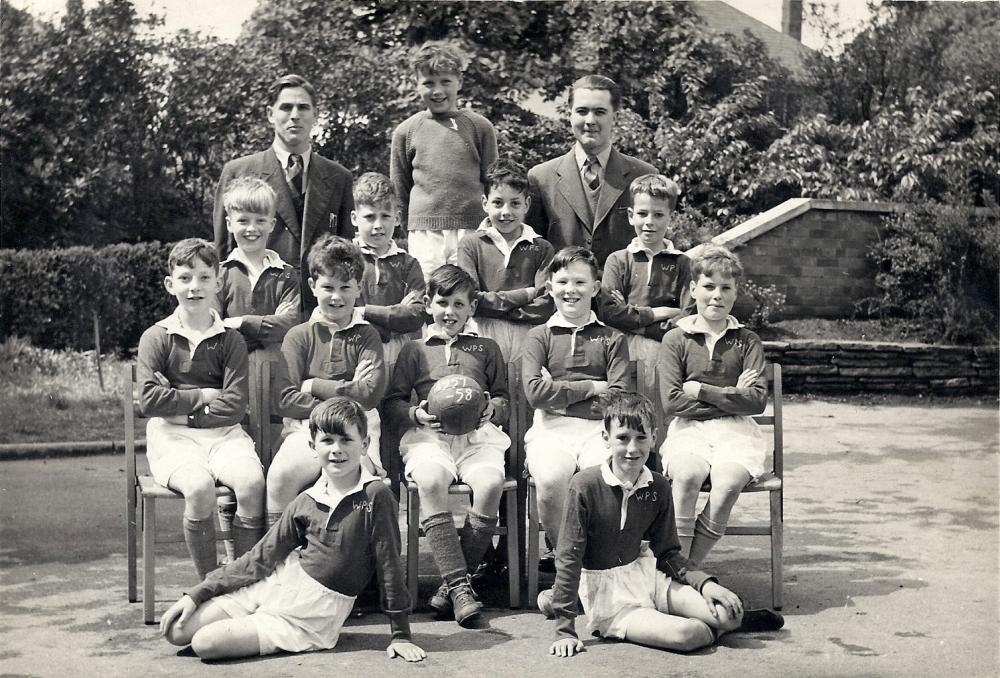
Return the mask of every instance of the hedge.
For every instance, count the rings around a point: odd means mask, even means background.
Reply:
[[[162,285],[171,244],[154,241],[140,244],[120,244],[98,248],[80,246],[62,249],[34,250],[0,249],[0,341],[14,334],[29,339],[34,344],[41,347],[93,349],[93,317],[95,312],[100,322],[102,350],[127,350],[136,346],[143,330],[157,320],[169,314],[175,304]]]

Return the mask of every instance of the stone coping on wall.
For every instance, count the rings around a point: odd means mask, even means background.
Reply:
[[[807,340],[764,341],[767,359],[782,364],[783,386],[790,392],[813,392],[855,394],[877,392],[891,392],[912,394],[929,393],[944,395],[997,395],[1000,370],[1000,346],[942,346],[928,344],[863,341]]]
[[[729,247],[736,247],[745,243],[810,210],[826,210],[884,213],[886,214],[912,209],[916,206],[903,203],[821,199],[813,198],[793,198],[713,237],[711,242]],[[978,207],[971,210],[978,216],[988,216],[992,213],[986,208]],[[685,252],[690,255],[694,248]]]

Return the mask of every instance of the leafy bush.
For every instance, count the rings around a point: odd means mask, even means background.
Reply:
[[[995,341],[997,336],[998,278],[1000,271],[1000,230],[995,219],[975,215],[971,210],[928,203],[914,210],[886,217],[878,240],[870,249],[870,256],[880,269],[875,282],[881,294],[861,301],[858,308],[872,315],[900,317],[909,321],[926,339],[949,342],[966,341]]]
[[[18,335],[41,347],[93,349],[93,318],[96,313],[100,321],[102,350],[126,349],[135,346],[142,331],[158,319],[168,314],[173,304],[162,285],[169,245],[155,242],[136,245],[118,245],[102,248],[77,247],[43,250],[0,250],[0,340]]]
[[[754,305],[753,309],[746,318],[745,322],[751,329],[758,331],[770,325],[771,321],[780,317],[786,302],[786,295],[778,289],[777,285],[760,285],[749,278],[740,285],[741,296],[749,299]]]

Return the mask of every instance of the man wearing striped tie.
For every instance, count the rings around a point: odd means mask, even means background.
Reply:
[[[228,183],[236,177],[247,175],[257,176],[267,182],[276,193],[276,222],[266,246],[284,261],[296,267],[300,271],[302,315],[306,318],[317,302],[307,284],[308,274],[306,258],[311,245],[322,235],[327,232],[351,239],[354,233],[350,217],[353,206],[351,173],[343,166],[314,152],[311,147],[311,130],[316,119],[315,89],[300,75],[290,74],[278,78],[268,90],[268,121],[274,129],[274,139],[270,149],[230,161],[224,166],[217,189],[213,219],[215,246],[222,261],[233,251],[233,241],[227,230],[222,196]]]
[[[612,146],[615,123],[621,96],[620,88],[612,79],[599,75],[587,75],[573,82],[569,95],[570,124],[576,143],[568,153],[535,166],[527,173],[532,197],[530,210],[525,220],[557,250],[570,245],[583,246],[593,251],[602,267],[609,253],[625,248],[634,236],[634,230],[628,221],[629,185],[635,177],[658,172],[651,164],[616,151]]]

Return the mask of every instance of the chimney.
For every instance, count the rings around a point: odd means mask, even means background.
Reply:
[[[781,32],[788,35],[801,43],[803,4],[802,0],[782,0]]]

